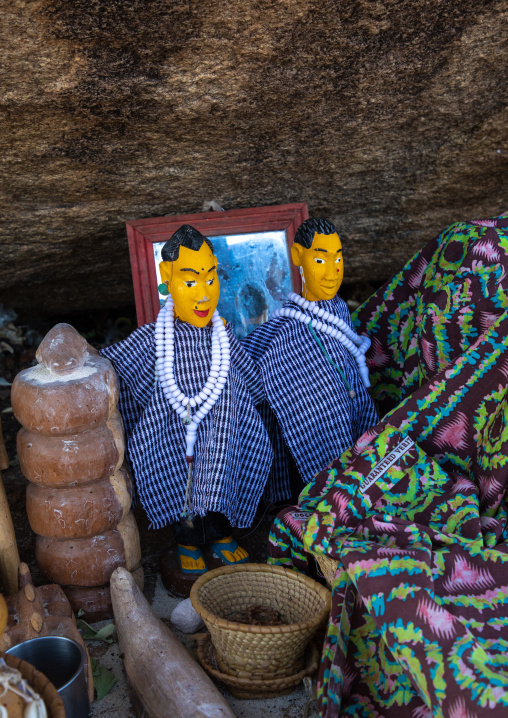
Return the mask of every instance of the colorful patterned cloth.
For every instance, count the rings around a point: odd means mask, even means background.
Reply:
[[[357,311],[353,319],[356,329],[367,332],[372,341],[369,357],[371,361],[370,374],[374,398],[383,416],[473,344],[508,308],[508,216],[493,219],[455,223],[434,239]]]
[[[275,520],[270,538],[271,562],[310,572],[313,555],[323,554],[338,561],[332,594],[332,607],[317,685],[322,717],[353,716],[360,718],[495,718],[508,715],[508,516],[506,498],[508,483],[508,314],[507,308],[508,217],[482,222],[454,224],[428,246],[358,311],[356,322],[375,340],[371,357],[376,364],[374,393],[388,415],[308,485],[301,495],[299,509],[287,509]]]

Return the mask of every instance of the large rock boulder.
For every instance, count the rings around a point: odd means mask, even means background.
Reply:
[[[236,0],[228,3],[193,0],[4,0],[2,49],[4,122],[1,140],[4,184],[0,246],[1,279],[0,300],[27,314],[128,304],[133,297],[124,220],[200,210],[204,201],[214,199],[227,209],[306,200],[311,214],[328,217],[341,228],[347,253],[345,282],[385,280],[434,233],[456,219],[493,214],[505,209],[508,168],[506,79],[508,10],[505,0],[402,0],[281,0]]]

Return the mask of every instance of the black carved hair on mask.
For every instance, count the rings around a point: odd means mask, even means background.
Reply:
[[[311,247],[315,233],[329,235],[336,233],[338,234],[338,231],[332,223],[326,220],[319,218],[312,218],[304,221],[298,228],[295,235],[294,243],[302,245],[303,247],[307,249]]]
[[[183,224],[164,245],[161,252],[162,260],[172,262],[177,260],[179,256],[179,250],[181,246],[188,248],[194,251],[199,251],[204,241],[214,255],[213,246],[209,239],[205,237],[197,230],[192,226]]]

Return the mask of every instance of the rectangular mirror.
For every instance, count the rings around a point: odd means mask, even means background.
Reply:
[[[288,291],[301,291],[300,276],[291,262],[289,251],[297,228],[308,216],[307,205],[299,204],[205,213],[146,219],[127,223],[129,246],[139,325],[154,321],[166,298],[157,291],[160,283],[159,265],[163,245],[182,224],[190,224],[211,240],[217,258],[220,287],[219,312],[223,318],[232,323],[236,334],[240,339],[269,318],[271,313],[286,301]]]

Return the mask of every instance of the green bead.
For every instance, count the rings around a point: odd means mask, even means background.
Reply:
[[[167,285],[164,283],[162,283],[158,285],[158,290],[161,295],[165,296],[169,295],[169,291]]]

